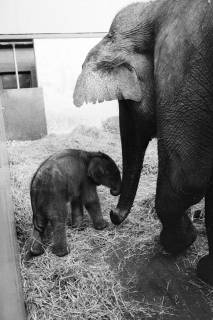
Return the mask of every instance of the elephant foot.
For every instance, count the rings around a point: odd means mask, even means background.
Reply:
[[[124,211],[124,210],[122,211],[118,208],[113,209],[115,210],[111,210],[110,214],[110,218],[112,222],[114,225],[118,225],[122,223],[126,218],[129,212],[130,211]]]
[[[70,218],[68,218],[66,222],[66,223],[68,227],[72,227],[72,219]]]
[[[45,251],[43,246],[42,243],[41,243],[37,241],[33,241],[33,242],[30,248],[30,254],[33,256],[38,256],[44,253],[44,251]]]
[[[73,225],[72,226],[71,225],[72,229],[76,229],[78,231],[82,231],[86,229],[87,225],[85,222],[79,225]]]
[[[94,228],[97,230],[102,230],[108,226],[108,222],[104,220],[99,221],[94,223]]]
[[[160,241],[162,245],[167,252],[171,254],[177,255],[185,250],[195,241],[197,234],[196,235],[196,230],[192,224],[190,219],[186,216],[184,216],[183,224],[181,228],[168,228],[170,227],[164,228],[161,232],[160,237]]]
[[[83,219],[81,218],[77,219],[73,219],[72,223],[70,220],[70,225],[68,225],[72,227],[71,228],[77,229],[81,229],[81,226],[83,226]]]
[[[70,251],[68,246],[62,246],[54,245],[52,248],[52,253],[58,256],[58,257],[62,257],[69,254]]]
[[[202,257],[198,263],[197,268],[197,273],[198,277],[204,281],[212,286],[213,286],[213,271],[212,273],[213,267],[213,255],[207,255],[203,257]]]
[[[86,226],[85,222],[83,222],[79,223],[71,224],[71,228],[74,229],[76,229],[80,231],[85,229],[86,227]]]

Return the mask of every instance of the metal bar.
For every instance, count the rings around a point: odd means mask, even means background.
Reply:
[[[19,320],[26,320],[26,315],[24,305],[21,282],[20,278],[19,265],[17,259],[17,246],[14,222],[14,216],[11,197],[10,186],[10,180],[8,159],[5,141],[5,132],[1,101],[0,102],[0,245],[0,316],[0,320],[10,320],[14,319]],[[0,99],[2,100],[2,95],[0,95]]]
[[[40,80],[38,76],[37,60],[37,55],[35,49],[35,41],[33,38],[33,46],[34,60],[34,65],[36,66],[35,70],[36,78],[36,87],[39,86],[39,80]]]
[[[16,34],[0,34],[0,40],[9,40],[9,39],[13,40],[24,39],[24,40],[29,39],[42,39],[69,38],[100,38],[104,37],[107,33],[108,32],[82,32],[80,33],[36,33]]]
[[[15,44],[13,43],[12,42],[13,54],[14,60],[15,70],[16,76],[17,88],[20,89],[19,77],[18,72],[18,68],[16,56]]]
[[[18,45],[32,45],[33,43],[32,41],[28,41],[22,42],[24,41],[19,41],[13,42],[15,41],[11,42],[4,42],[6,41],[2,42],[1,41],[0,39],[0,45],[4,46],[13,45],[13,44]]]

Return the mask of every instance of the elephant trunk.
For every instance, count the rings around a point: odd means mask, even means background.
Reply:
[[[153,134],[153,126],[148,119],[146,119],[140,109],[140,104],[138,103],[127,100],[119,101],[119,111],[120,129],[122,150],[123,164],[123,171],[121,191],[119,200],[116,208],[110,212],[111,221],[115,224],[118,225],[123,222],[128,215],[130,211],[133,204],[138,185],[143,164],[144,155],[149,142]]]

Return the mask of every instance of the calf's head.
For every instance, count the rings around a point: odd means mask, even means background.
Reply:
[[[103,153],[99,152],[93,155],[89,163],[88,170],[88,175],[96,185],[103,185],[109,188],[112,195],[116,196],[120,194],[121,184],[121,179],[120,172],[117,166],[113,160],[107,155]]]

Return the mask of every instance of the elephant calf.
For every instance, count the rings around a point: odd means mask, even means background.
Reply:
[[[44,239],[44,235],[49,223],[53,230],[53,245],[52,250],[56,255],[61,256],[68,254],[68,249],[66,239],[66,223],[68,216],[67,203],[71,205],[72,226],[77,227],[81,225],[83,216],[83,207],[84,205],[91,217],[95,228],[100,230],[106,227],[107,223],[103,218],[97,192],[97,186],[102,185],[109,187],[112,195],[116,196],[120,193],[121,183],[121,179],[119,170],[114,161],[106,154],[99,152],[90,152],[79,150],[67,149],[51,156],[42,163],[32,178],[30,194],[33,213],[33,241],[30,250],[31,255],[41,255],[44,251],[42,244]]]

